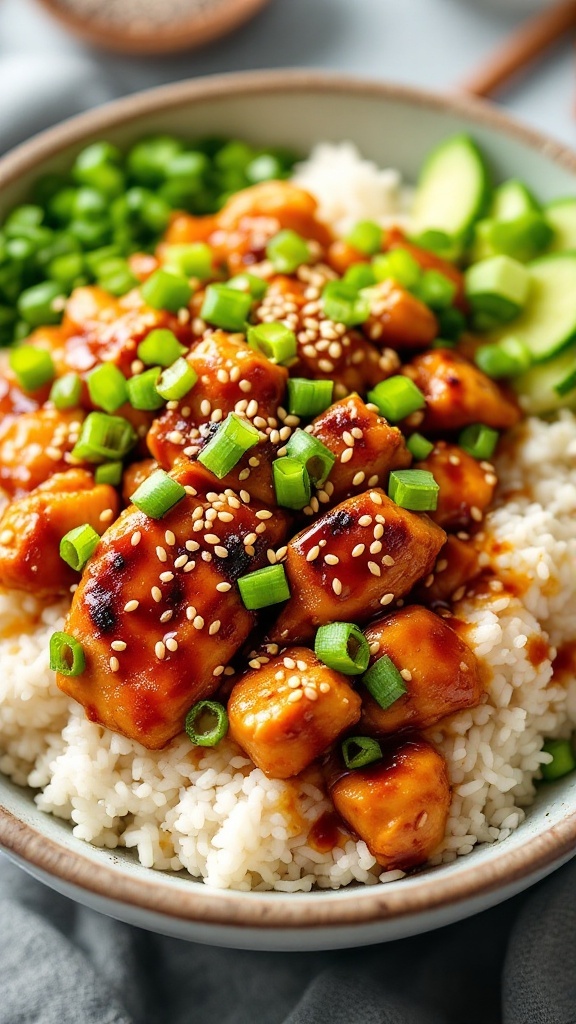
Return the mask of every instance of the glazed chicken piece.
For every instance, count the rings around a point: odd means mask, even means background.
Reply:
[[[312,422],[310,432],[337,456],[329,477],[331,502],[336,503],[368,486],[385,484],[390,470],[409,466],[413,458],[406,447],[402,433],[366,405],[358,395],[354,394],[333,404]]]
[[[28,412],[14,418],[0,421],[0,486],[12,495],[20,495],[33,490],[55,473],[61,473],[70,468],[66,458],[76,443],[85,414],[81,410],[59,411],[54,408],[43,408],[32,412]]]
[[[122,479],[122,496],[125,503],[130,504],[132,495],[143,482],[155,471],[159,468],[157,462],[153,459],[143,459],[143,460],[135,462],[125,468]]]
[[[430,517],[447,531],[465,530],[481,521],[484,513],[491,503],[497,482],[497,478],[492,469],[485,468],[488,464],[483,464],[459,447],[440,440],[428,457],[417,464],[417,468],[431,472],[439,486],[438,502],[436,510],[430,513]]]
[[[357,722],[360,714],[360,699],[345,676],[329,668],[317,659],[309,649],[296,647],[287,649],[260,668],[249,672],[234,686],[228,705],[231,736],[268,777],[284,779],[299,774],[343,733]]]
[[[0,521],[0,586],[29,591],[38,596],[51,596],[68,592],[71,585],[77,582],[79,576],[59,556],[60,539],[70,530],[87,523],[100,535],[119,511],[118,496],[114,488],[108,485],[95,485],[92,474],[82,469],[73,469],[52,476],[29,494],[13,501],[6,510]]]
[[[370,289],[371,299],[371,315],[363,326],[363,330],[371,341],[378,345],[386,345],[396,350],[427,348],[438,335],[438,324],[434,313],[421,301],[393,280],[385,280]]]
[[[362,716],[358,732],[370,735],[384,735],[408,728],[421,730],[428,727],[450,714],[478,704],[482,693],[482,684],[478,660],[471,650],[445,620],[423,606],[413,605],[371,624],[365,631],[371,652],[370,666],[386,655],[403,675],[407,692],[384,711],[363,685],[359,688],[362,698]]]
[[[227,664],[252,631],[256,616],[245,608],[236,585],[237,578],[268,563],[266,551],[283,540],[287,520],[279,511],[273,515],[254,501],[244,502],[232,492],[215,490],[213,477],[196,465],[180,465],[174,475],[191,491],[160,520],[151,519],[132,505],[127,508],[105,534],[95,556],[84,572],[64,628],[84,646],[86,669],[79,677],[58,676],[58,686],[85,707],[87,717],[152,749],[161,748],[182,730],[186,713],[195,702],[210,695],[219,687]]]
[[[518,406],[499,386],[465,358],[448,349],[436,349],[417,356],[408,364],[403,367],[401,372],[412,379],[426,397],[426,408],[421,425],[424,431],[439,432],[454,431],[474,423],[482,423],[496,429],[505,429],[515,425],[521,416]]]
[[[271,639],[277,642],[304,640],[312,637],[317,626],[333,621],[365,621],[393,601],[407,594],[418,580],[429,573],[445,540],[445,533],[425,515],[416,514],[399,507],[376,488],[347,500],[326,513],[288,542],[285,566],[292,594],[272,630]]]
[[[408,740],[400,739],[383,748],[383,761],[341,776],[331,787],[331,796],[336,810],[351,828],[366,844],[373,855],[384,868],[407,870],[425,862],[444,837],[451,797],[446,764],[443,758],[432,745],[419,738]]]
[[[449,535],[441,551],[431,574],[416,590],[414,595],[418,600],[422,600],[429,604],[449,602],[458,591],[477,576],[480,570],[478,562],[478,552],[471,544],[460,539],[453,535]]]

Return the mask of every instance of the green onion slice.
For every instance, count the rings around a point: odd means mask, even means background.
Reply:
[[[314,417],[325,411],[332,403],[334,382],[330,380],[311,380],[304,378],[289,378],[288,383],[288,409],[290,414],[305,417]]]
[[[166,246],[163,251],[163,260],[165,268],[176,272],[187,277],[193,277],[204,280],[214,275],[213,258],[213,251],[209,245],[201,242]]]
[[[297,270],[300,265],[309,263],[311,259],[311,252],[309,244],[301,236],[291,229],[283,229],[269,241],[266,250],[267,257],[271,262],[276,272],[283,274],[290,274]]]
[[[55,632],[50,639],[50,669],[65,676],[78,676],[85,670],[85,655],[82,645],[72,636],[64,632]]]
[[[245,292],[251,295],[254,299],[259,300],[263,298],[267,291],[269,286],[267,281],[253,274],[246,272],[235,276],[226,282],[227,287]]]
[[[156,309],[163,309],[177,313],[180,308],[187,307],[192,295],[192,289],[184,276],[172,272],[161,268],[154,272],[140,287],[141,294],[147,304]]]
[[[288,600],[291,596],[289,586],[283,564],[276,564],[255,571],[238,578],[238,584],[241,597],[245,607],[249,610],[256,610]]]
[[[168,367],[186,351],[185,347],[181,345],[174,333],[167,329],[153,329],[137,347],[137,356],[145,365],[152,366]]]
[[[95,472],[95,482],[98,484],[106,484],[114,486],[118,486],[122,482],[123,464],[121,461],[113,461],[97,466]]]
[[[86,563],[92,555],[100,540],[98,533],[87,523],[71,530],[61,539],[59,549],[60,557],[72,568],[77,571],[81,571]]]
[[[365,672],[369,662],[370,654],[368,642],[360,629],[354,623],[336,622],[319,627],[316,635],[314,648],[316,657],[329,667],[346,675],[359,675]]]
[[[267,359],[276,364],[284,365],[293,360],[296,355],[297,349],[296,337],[293,331],[281,323],[273,322],[269,323],[263,323],[248,328],[247,337],[248,343],[251,348],[261,352]]]
[[[137,489],[130,497],[132,503],[150,518],[155,519],[160,519],[172,508],[186,496],[185,488],[177,481],[172,478],[164,470],[160,469],[150,475]]]
[[[424,271],[415,292],[418,298],[433,310],[441,310],[451,307],[457,292],[456,284],[439,271],[431,269]]]
[[[236,413],[230,413],[198,456],[198,460],[211,472],[220,479],[226,476],[248,450],[259,442],[259,432],[248,420],[240,418]]]
[[[72,408],[77,408],[80,404],[82,389],[82,383],[81,379],[77,373],[71,372],[55,380],[50,391],[50,399],[58,410],[64,410]]]
[[[54,379],[55,373],[55,365],[49,352],[31,345],[22,345],[10,351],[9,364],[21,387],[28,392],[33,392]]]
[[[185,730],[190,740],[194,745],[206,747],[214,747],[224,738],[228,731],[228,716],[225,707],[217,701],[203,700],[193,706],[187,714],[185,721]]]
[[[370,302],[364,297],[352,286],[342,281],[329,281],[322,291],[322,298],[324,313],[332,321],[351,327],[365,322],[370,315]]]
[[[296,459],[304,464],[313,483],[320,487],[325,483],[333,467],[336,460],[334,453],[321,442],[306,431],[298,428],[291,436],[286,447],[287,455],[294,459]]]
[[[127,381],[128,398],[131,405],[134,409],[151,411],[161,408],[164,404],[164,399],[159,393],[157,389],[157,384],[161,374],[161,368],[157,366],[134,376]]]
[[[481,423],[468,425],[459,435],[458,443],[461,448],[476,459],[483,460],[491,459],[499,438],[499,432]]]
[[[377,281],[394,280],[403,287],[410,290],[414,288],[419,284],[422,274],[422,269],[414,257],[406,250],[402,248],[397,248],[385,253],[376,255],[372,261],[372,267]]]
[[[244,330],[252,305],[252,295],[223,284],[211,284],[206,289],[203,303],[200,312],[201,318],[212,325],[228,331],[240,332]]]
[[[406,443],[408,449],[416,460],[419,461],[426,459],[433,450],[435,445],[419,433],[415,431],[409,438]]]
[[[416,511],[432,511],[437,508],[438,496],[440,488],[433,475],[427,470],[412,469],[408,470],[394,470],[389,475],[388,496],[398,505],[406,509]]]
[[[185,358],[181,357],[162,372],[156,384],[156,390],[165,400],[179,400],[187,394],[197,382],[198,376],[194,369]]]
[[[372,266],[366,263],[358,263],[350,266],[346,271],[342,279],[343,283],[352,287],[357,291],[371,287],[376,283],[376,278]]]
[[[94,405],[103,409],[108,413],[113,413],[128,400],[128,392],[126,379],[118,367],[111,363],[103,363],[92,371],[87,378],[87,382],[90,399]]]
[[[357,223],[345,238],[345,241],[351,246],[366,255],[374,255],[380,251],[382,246],[383,232],[381,226],[374,222],[366,220]]]
[[[532,362],[531,354],[526,345],[519,339],[511,336],[501,339],[498,343],[480,346],[475,353],[475,364],[488,376],[495,379],[517,376],[529,368]]]
[[[79,438],[71,454],[76,460],[97,463],[120,460],[130,451],[137,441],[137,435],[132,426],[125,418],[92,411],[83,422]]]
[[[342,754],[346,767],[353,770],[365,767],[382,759],[382,750],[379,742],[373,738],[361,736],[350,736],[342,742]]]
[[[411,379],[402,375],[395,375],[377,384],[375,388],[368,393],[368,401],[376,405],[380,414],[391,422],[397,422],[404,419],[414,412],[424,408],[426,403],[424,395]]]
[[[304,464],[297,459],[286,456],[275,460],[272,465],[274,486],[277,504],[283,507],[300,510],[309,504],[311,496],[311,487],[309,474]]]
[[[387,655],[382,655],[362,677],[362,682],[370,694],[382,709],[386,710],[408,691],[400,673],[392,661]]]
[[[560,778],[572,772],[576,767],[576,760],[571,742],[566,739],[550,739],[545,742],[542,748],[543,752],[548,753],[552,755],[552,761],[546,764],[541,764],[541,771],[543,779],[547,781],[552,781]]]

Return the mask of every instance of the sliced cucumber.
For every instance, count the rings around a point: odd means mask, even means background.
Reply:
[[[551,251],[557,251],[576,250],[576,198],[567,198],[552,202],[545,207],[545,215],[554,232],[554,236],[551,246]]]
[[[510,328],[503,328],[491,333],[490,340],[494,342],[511,333],[526,345],[536,363],[548,359],[565,347],[576,335],[576,251],[572,252],[547,254],[528,265],[531,280],[529,297],[524,310]]]
[[[494,220],[512,220],[526,213],[542,211],[540,205],[534,196],[524,183],[516,179],[510,179],[497,187],[494,192],[493,200],[490,215]]]
[[[522,400],[522,404],[526,411],[535,415],[554,412],[562,408],[576,408],[576,346],[571,346],[568,349],[544,364],[535,366],[514,380],[514,387]]]
[[[421,172],[413,204],[411,227],[415,234],[430,230],[442,231],[453,239],[467,236],[475,221],[484,211],[490,196],[490,183],[484,159],[474,141],[465,134],[451,137],[434,149],[427,159]]]

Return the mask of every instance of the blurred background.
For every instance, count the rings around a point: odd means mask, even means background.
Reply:
[[[428,87],[440,91],[453,90],[527,18],[548,5],[536,0],[268,0],[103,0],[0,0],[0,93],[2,97],[1,140],[4,148],[61,118],[135,90],[188,77],[255,68],[298,66],[323,68]],[[571,144],[576,143],[576,98],[574,41],[572,32],[565,30],[540,61],[498,93],[497,100],[526,121]],[[260,7],[255,16],[230,33],[199,48],[161,56],[110,53],[78,39],[64,22],[54,19],[47,6],[60,7],[60,14],[77,21],[109,19],[109,37],[119,45],[128,20],[146,31],[146,19],[162,10],[164,18],[186,16],[190,29],[190,8],[202,19],[215,17],[225,27],[228,4],[245,10],[233,13],[233,19]],[[576,4],[572,4],[571,24],[576,23]],[[158,35],[160,26],[152,24],[152,36]]]

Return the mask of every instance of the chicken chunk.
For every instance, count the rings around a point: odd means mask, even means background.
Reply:
[[[152,459],[144,459],[127,466],[123,473],[122,482],[122,496],[125,503],[130,504],[132,494],[136,491],[139,486],[154,472],[159,468],[157,462]]]
[[[428,347],[438,334],[438,325],[434,313],[421,301],[393,280],[385,280],[371,289],[371,315],[362,327],[369,339],[377,345],[387,345],[396,350],[424,348]]]
[[[454,594],[458,593],[459,589],[476,577],[480,570],[478,562],[478,553],[473,545],[459,539],[453,535],[449,535],[442,549],[432,572],[423,585],[419,586],[415,592],[415,597],[429,604],[449,602]]]
[[[360,689],[363,705],[360,732],[372,735],[383,735],[407,728],[424,729],[450,714],[478,704],[482,693],[482,684],[478,660],[471,650],[445,620],[422,606],[413,605],[371,624],[365,632],[371,651],[371,666],[386,654],[400,672],[404,673],[406,693],[384,711],[364,687]]]
[[[375,412],[369,409],[360,397],[354,394],[333,404],[312,422],[311,434],[316,437],[336,455],[336,461],[329,476],[331,502],[336,503],[368,486],[385,484],[390,470],[409,466],[412,458],[406,447],[402,433]]]
[[[9,505],[0,521],[0,586],[29,591],[38,596],[50,596],[67,592],[72,584],[77,582],[78,576],[59,556],[60,539],[72,529],[87,523],[100,535],[119,511],[119,501],[115,489],[107,485],[95,485],[92,474],[82,469],[76,469],[61,473],[57,473],[29,494],[14,501]]]
[[[425,395],[426,405],[422,428],[435,432],[455,431],[473,423],[483,423],[495,429],[505,429],[515,425],[520,418],[521,413],[515,401],[500,387],[466,359],[449,349],[435,349],[415,357],[413,361],[402,368],[402,373],[411,378]]]
[[[58,686],[85,707],[87,717],[154,749],[161,748],[183,729],[186,712],[198,700],[209,696],[220,686],[226,665],[254,628],[255,616],[244,607],[236,583],[237,578],[267,563],[266,551],[283,540],[287,519],[278,511],[274,516],[255,502],[244,502],[232,492],[215,492],[212,476],[194,465],[180,465],[174,473],[191,491],[161,519],[151,519],[131,505],[107,531],[74,596],[65,629],[83,644],[87,668],[79,677],[58,676]]]
[[[287,547],[286,568],[292,595],[273,628],[271,639],[280,642],[309,639],[317,626],[333,621],[365,621],[386,605],[408,593],[419,579],[429,573],[445,540],[445,533],[426,516],[413,513],[398,506],[376,488],[339,504],[290,540]]]
[[[234,686],[228,705],[231,735],[262,771],[270,777],[283,779],[299,774],[345,731],[357,722],[360,714],[360,699],[345,676],[327,667],[307,648],[289,648],[258,669],[249,672]]]
[[[488,470],[474,458],[458,446],[440,440],[428,457],[418,464],[418,468],[431,472],[439,486],[438,502],[436,510],[430,513],[430,517],[447,531],[465,530],[481,521],[484,513],[491,504],[498,479],[492,470]]]
[[[0,422],[0,486],[13,495],[20,495],[33,490],[55,473],[62,473],[70,467],[64,456],[71,452],[78,438],[82,421],[85,414],[79,410],[62,411],[52,408],[43,408]]]
[[[373,855],[384,868],[407,870],[425,862],[444,837],[449,810],[451,795],[446,763],[433,746],[421,739],[398,741],[385,748],[383,761],[341,776],[331,787],[331,796],[336,809],[343,819],[366,844]]]

